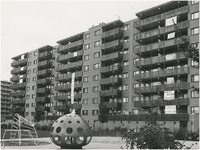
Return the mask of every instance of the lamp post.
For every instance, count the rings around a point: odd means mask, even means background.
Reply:
[[[46,119],[47,111],[44,111],[45,115],[45,126],[46,124]]]

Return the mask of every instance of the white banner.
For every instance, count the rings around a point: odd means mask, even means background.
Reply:
[[[175,98],[174,95],[174,91],[164,91],[164,100],[171,100]]]
[[[165,107],[165,114],[176,114],[176,105],[168,105],[166,106]]]
[[[176,59],[176,54],[174,53],[170,54],[167,54],[166,56],[166,60],[171,60]]]

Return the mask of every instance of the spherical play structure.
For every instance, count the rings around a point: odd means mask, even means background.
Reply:
[[[51,128],[50,133],[50,138],[53,143],[61,147],[62,148],[71,149],[75,149],[73,148],[79,149],[88,144],[89,144],[92,138],[92,132],[90,127],[87,121],[84,120],[81,116],[77,115],[74,113],[69,113],[71,114],[66,114],[55,121]]]

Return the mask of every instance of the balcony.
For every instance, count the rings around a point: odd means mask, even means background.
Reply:
[[[19,104],[25,104],[26,102],[26,100],[25,99],[22,99],[18,100],[14,100],[10,101],[10,104],[14,105]]]
[[[18,75],[26,74],[27,68],[28,67],[22,67],[20,68],[16,68],[12,70],[11,69],[11,74],[17,75],[20,74]]]
[[[47,88],[38,88],[37,90],[36,88],[36,93],[49,94],[51,91],[51,89]]]
[[[58,91],[66,91],[66,92],[71,90],[71,84],[64,84],[66,85],[61,85],[55,86],[55,90]],[[81,88],[82,86],[82,82],[75,82],[74,85],[74,89]]]
[[[38,62],[38,68],[48,68],[52,66],[52,62],[49,60],[43,60],[45,61]]]
[[[121,73],[122,71],[122,66],[119,64],[115,65],[114,65],[102,67],[100,69],[100,73],[104,73],[108,74],[113,73]]]
[[[26,82],[22,83],[19,83],[11,85],[10,84],[10,88],[15,90],[20,89],[25,89],[26,87]]]
[[[117,89],[112,89],[110,90],[103,90],[99,92],[100,97],[110,97],[114,96],[117,97],[121,97],[122,95],[122,91]]]
[[[39,53],[41,53],[47,51],[47,52],[52,50],[53,48],[53,47],[49,45],[44,45],[46,46],[43,46],[39,48],[38,49]]]
[[[79,109],[82,109],[82,104],[78,104],[77,103],[68,105],[70,107],[68,109],[77,109],[75,110]],[[58,106],[54,106],[55,111],[56,110],[63,111],[67,109],[67,108],[68,107],[64,105],[60,105]]]
[[[153,86],[148,86],[137,88],[135,88],[135,92],[136,94],[143,93],[152,93],[164,91],[177,90],[187,90],[191,87],[190,86],[189,82],[180,82],[182,83],[171,84],[167,84],[163,85],[165,84]]]
[[[25,91],[22,91],[18,92],[11,92],[10,95],[12,97],[20,98],[25,96],[26,92]]]
[[[136,74],[134,78],[136,79],[134,80],[151,80],[153,78],[161,78],[169,76],[175,76],[179,75],[188,74],[190,73],[190,68],[188,67],[180,67],[182,68],[177,68],[162,70],[160,70],[152,72],[147,72],[139,74]]]
[[[121,110],[122,106],[122,103],[118,102],[103,102],[103,103],[106,107],[106,108],[110,109],[115,108],[113,109]]]
[[[177,98],[173,100],[153,100],[139,101],[135,101],[134,106],[137,107],[155,107],[159,106],[174,105],[178,105],[176,106],[183,105],[189,105],[189,98]]]
[[[46,77],[51,76],[51,72],[52,73],[50,69],[43,69],[45,70],[41,70],[37,71],[37,76]]]
[[[37,85],[46,85],[44,86],[49,85],[51,84],[51,79],[43,78],[45,79],[38,79],[36,82]]]
[[[120,40],[114,40],[116,41],[109,42],[101,45],[101,50],[112,51],[110,50],[117,49],[122,49],[123,47],[123,42]]]
[[[77,61],[79,62],[76,62],[64,65],[57,67],[56,66],[56,71],[61,72],[66,72],[70,70],[71,71],[77,71],[78,68],[78,70],[82,69],[83,62],[81,61]]]
[[[28,65],[27,64],[28,58],[24,58],[24,59],[16,61],[15,61],[12,63],[11,64],[12,67],[20,67]]]
[[[83,47],[84,42],[83,39],[70,43],[66,44],[67,45],[62,45],[59,47],[58,47],[57,51],[58,49],[58,53],[65,54],[68,52],[72,52],[77,51],[82,49]]]
[[[37,97],[36,99],[36,103],[50,103],[50,99],[52,99],[46,96],[43,97]]]
[[[10,111],[13,113],[24,113],[25,109],[24,107],[13,107],[15,108],[10,108]]]
[[[14,76],[10,78],[10,81],[14,82],[18,82],[19,80],[19,76]]]
[[[54,99],[57,100],[64,101],[72,99],[71,98],[70,92],[69,94],[65,95],[54,96]],[[81,99],[82,97],[82,93],[74,93],[74,99],[76,100],[77,99]]]
[[[106,31],[111,30],[117,27],[122,27],[124,23],[120,20],[119,19],[106,24],[103,24],[102,27],[103,31]]]
[[[60,76],[56,76],[55,79],[57,81],[63,82],[64,81],[70,81],[72,77],[72,73],[68,73],[70,74],[61,74]],[[75,78],[79,78],[83,76],[83,72],[81,71],[77,72],[75,72]]]
[[[123,56],[124,55],[119,52],[115,52],[115,53],[108,54],[106,55],[102,55],[100,59],[101,59],[102,63],[103,61],[106,62],[117,62],[122,61]]]
[[[150,116],[151,115],[145,114],[139,114],[137,115],[109,115],[109,119],[107,120],[112,121],[147,121]],[[189,121],[189,114],[158,114],[156,119],[158,120],[156,121]]]
[[[118,77],[111,77],[109,78],[105,78],[100,80],[100,85],[121,85],[122,83],[122,78]]]
[[[114,39],[117,39],[122,38],[123,34],[123,30],[120,28],[117,28],[110,30],[102,33],[101,36],[102,39],[110,41]]]
[[[53,54],[52,53],[51,51],[46,51],[38,54],[38,59],[40,60],[51,59]]]
[[[181,60],[187,60],[187,57],[182,53],[172,53],[174,54],[166,55],[159,56],[143,59],[144,60],[139,60],[135,62],[135,66],[139,68],[141,67],[145,67],[149,68],[151,66],[158,66],[158,64],[163,64],[161,63],[170,64],[170,63],[173,64],[178,60],[180,61]]]
[[[80,50],[72,53],[70,53],[63,55],[61,55],[57,57],[57,61],[61,63],[65,63],[65,62],[77,60],[78,58],[83,56],[83,50]]]

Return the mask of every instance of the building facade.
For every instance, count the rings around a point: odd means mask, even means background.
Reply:
[[[11,82],[7,81],[1,81],[1,122],[5,122],[5,118],[8,116],[9,116],[10,103],[11,99],[10,94],[11,90],[10,88]]]
[[[47,121],[55,120],[60,116],[65,114],[67,108],[76,109],[76,112],[81,115],[95,128],[99,127],[98,115],[99,109],[99,102],[102,101],[106,106],[108,111],[109,119],[105,127],[112,128],[120,126],[130,128],[136,128],[145,124],[148,119],[150,111],[158,111],[157,120],[171,129],[176,128],[185,127],[191,130],[196,131],[199,127],[199,94],[190,88],[193,86],[199,87],[199,70],[191,66],[198,65],[186,57],[180,50],[182,43],[182,37],[189,39],[190,43],[199,48],[199,5],[198,1],[171,1],[161,5],[136,13],[136,18],[132,20],[125,22],[118,20],[108,23],[101,23],[96,26],[92,26],[89,30],[58,41],[56,46],[51,46],[47,45],[30,52],[12,58],[14,62],[10,65],[14,68],[11,72],[13,85],[11,86],[14,91],[10,94],[13,98],[13,113],[18,111],[32,122],[37,111],[42,113],[41,119]],[[70,104],[71,98],[72,96],[75,104]]]

